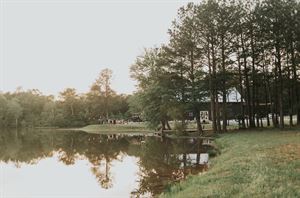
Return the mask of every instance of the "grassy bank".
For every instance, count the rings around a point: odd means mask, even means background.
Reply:
[[[130,123],[128,124],[109,124],[93,125],[89,125],[85,127],[76,129],[77,130],[86,131],[84,132],[93,133],[105,134],[114,133],[144,133],[153,132],[149,129],[148,129],[144,123]]]
[[[300,197],[300,132],[294,131],[250,131],[243,132],[224,134],[215,141],[222,154],[211,160],[211,166],[209,171],[201,175],[193,176],[182,182],[172,187],[164,194],[160,197],[240,197]]]

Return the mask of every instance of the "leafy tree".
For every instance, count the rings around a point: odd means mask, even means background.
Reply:
[[[169,80],[170,74],[166,71],[167,65],[163,56],[163,50],[157,48],[155,49],[150,49],[145,51],[144,55],[138,57],[135,63],[131,67],[131,76],[139,82],[138,86],[139,90],[138,93],[139,99],[135,100],[138,106],[143,106],[143,116],[149,123],[152,128],[156,128],[160,122],[163,130],[166,126],[170,129],[168,122],[169,118],[168,111],[169,108],[172,108],[173,98],[172,89],[170,89],[170,82]]]
[[[18,127],[18,123],[19,119],[22,114],[22,108],[21,106],[16,99],[12,99],[14,100],[9,101],[7,105],[7,115],[8,117],[12,117],[15,121],[15,126]]]

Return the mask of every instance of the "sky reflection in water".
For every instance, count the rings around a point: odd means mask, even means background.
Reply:
[[[15,164],[11,162],[7,164],[1,163],[2,171],[2,179],[1,190],[3,197],[34,197],[38,198],[45,197],[97,197],[104,197],[129,197],[131,192],[138,187],[138,178],[137,174],[138,170],[137,159],[136,157],[125,156],[122,161],[114,160],[111,163],[111,167],[113,187],[106,189],[100,186],[91,170],[92,164],[85,159],[78,159],[75,164],[67,166],[62,162],[59,162],[58,153],[55,153],[53,157],[43,159],[36,164],[32,165],[21,163],[17,169]]]
[[[203,147],[199,141],[167,140],[163,140],[151,137],[134,136],[130,137],[126,136],[113,136],[89,134],[80,132],[34,131],[0,131],[0,197],[44,198],[53,197],[79,198],[84,197],[123,197],[138,196],[147,197],[156,195],[162,192],[168,184],[183,179],[190,173],[195,174],[206,169],[206,165],[199,165],[199,154],[205,152],[206,148]]]

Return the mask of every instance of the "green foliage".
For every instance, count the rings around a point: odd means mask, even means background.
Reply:
[[[254,1],[222,0],[207,0],[197,4],[189,3],[178,10],[177,16],[169,30],[170,40],[159,48],[147,49],[136,61],[131,67],[131,75],[138,83],[139,93],[135,96],[141,98],[134,100],[141,105],[140,113],[144,114],[153,126],[157,126],[159,122],[171,119],[183,119],[187,110],[192,111],[196,118],[199,130],[199,110],[202,102],[210,98],[214,125],[213,129],[220,131],[221,127],[220,117],[222,116],[223,130],[226,131],[227,116],[231,114],[227,109],[228,94],[232,87],[238,89],[245,104],[240,111],[241,122],[245,128],[245,117],[249,118],[249,127],[255,127],[260,125],[256,119],[265,118],[270,112],[280,118],[280,123],[283,128],[283,116],[297,114],[298,125],[300,122],[299,59],[300,49],[299,29],[300,25],[300,6],[299,1],[273,0]],[[217,98],[221,98],[223,102],[217,105]],[[272,124],[277,127],[276,121]]]
[[[96,85],[92,85],[90,92],[83,94],[78,94],[75,88],[67,88],[60,93],[58,101],[52,96],[46,96],[41,94],[40,91],[34,89],[32,90],[24,91],[20,89],[12,93],[0,94],[0,127],[14,127],[17,125],[24,127],[75,127],[84,126],[92,123],[99,124],[99,119],[103,118],[118,119],[127,119],[131,116],[127,112],[129,107],[127,102],[128,96],[116,94],[110,87],[110,79],[112,74],[110,70],[104,70],[96,81]],[[99,90],[95,89],[99,86]]]
[[[170,82],[170,73],[166,71],[166,62],[164,58],[164,51],[161,49],[154,49],[150,50],[146,50],[144,56],[138,57],[135,64],[131,66],[131,71],[132,77],[139,81],[139,90],[130,101],[131,112],[138,111],[142,114],[142,116],[149,124],[149,128],[157,128],[160,123],[163,123],[169,120],[168,112],[169,108],[174,102],[174,98],[173,89],[169,88],[173,85]]]

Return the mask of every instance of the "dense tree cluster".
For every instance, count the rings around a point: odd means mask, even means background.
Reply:
[[[43,95],[40,91],[35,89],[26,91],[19,89],[12,93],[0,93],[0,127],[13,127],[17,126],[28,127],[51,127],[49,126],[66,127],[83,126],[89,124],[94,124],[104,122],[108,119],[124,119],[128,110],[128,104],[127,102],[128,96],[116,94],[111,88],[110,81],[112,75],[112,71],[108,69],[104,69],[96,80],[92,85],[89,92],[84,94],[78,94],[74,88],[67,88],[60,93],[57,100],[53,95],[47,96]]]
[[[259,1],[245,0],[241,1],[235,0],[206,0],[198,4],[190,3],[179,9],[177,17],[173,22],[169,31],[170,41],[158,48],[148,49],[141,55],[131,67],[131,73],[133,78],[138,81],[139,89],[134,98],[132,106],[143,107],[143,115],[154,125],[162,124],[164,129],[168,120],[175,119],[184,121],[186,111],[192,111],[196,117],[198,131],[201,132],[201,124],[199,116],[199,106],[209,97],[213,130],[218,132],[227,130],[228,110],[227,104],[228,91],[234,86],[241,95],[240,115],[235,116],[239,119],[242,128],[251,127],[263,127],[262,118],[267,119],[267,125],[284,128],[284,116],[289,116],[289,124],[293,126],[293,115],[297,115],[297,124],[300,125],[300,83],[299,79],[300,67],[300,3],[296,0],[267,0]]]

